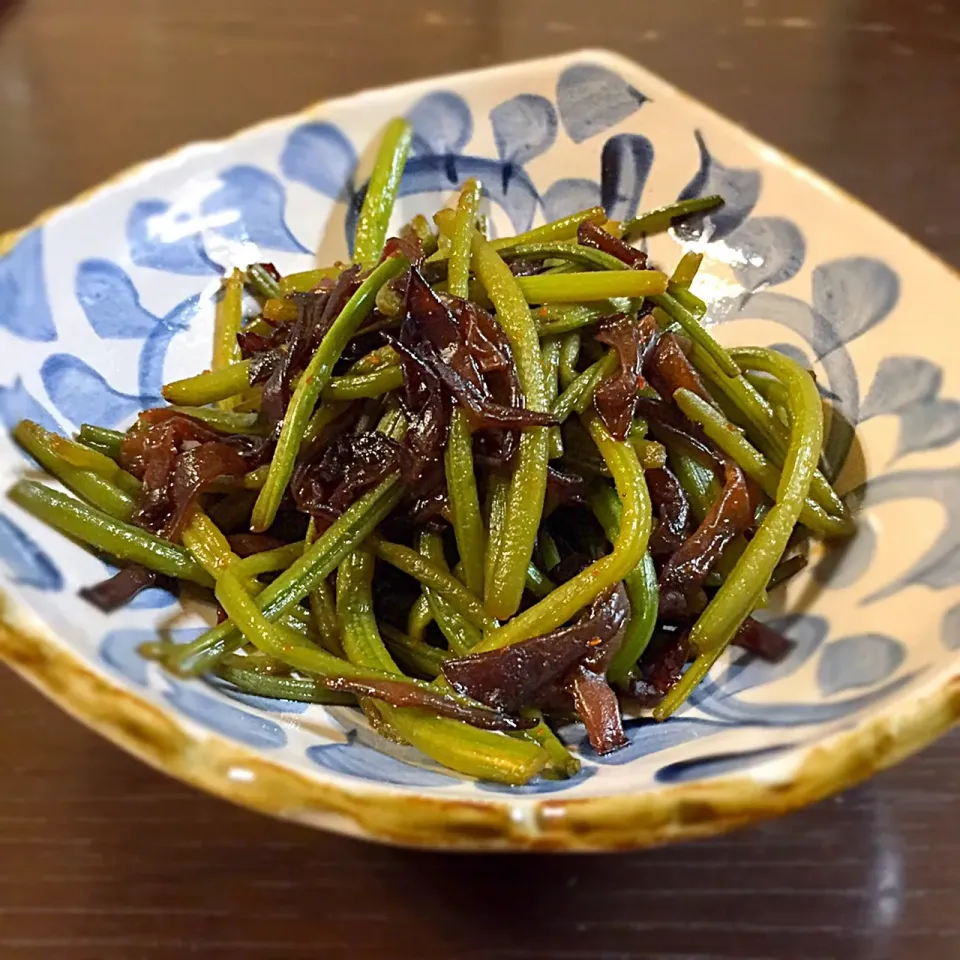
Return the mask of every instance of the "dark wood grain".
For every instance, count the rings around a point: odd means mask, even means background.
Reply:
[[[715,841],[628,856],[540,858],[424,855],[365,845],[261,818],[191,791],[147,769],[64,717],[8,672],[0,675],[0,960],[157,960],[178,957],[284,960],[351,957],[486,960],[751,960],[955,960],[960,954],[960,733],[851,793],[793,816]],[[952,0],[689,0],[685,2],[550,0],[349,0],[0,0],[0,229],[12,227],[130,164],[195,138],[216,137],[255,120],[369,85],[590,45],[610,47],[639,60],[831,177],[956,265],[960,263],[960,123],[960,5]]]

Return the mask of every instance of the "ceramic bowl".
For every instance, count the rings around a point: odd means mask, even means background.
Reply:
[[[75,716],[159,769],[230,800],[290,819],[367,838],[440,848],[589,849],[634,847],[709,834],[811,802],[900,759],[945,730],[960,710],[960,367],[942,307],[960,295],[957,276],[889,224],[791,160],[641,68],[608,52],[587,52],[366,92],[258,126],[223,141],[192,145],[131,171],[0,241],[0,416],[7,431],[23,416],[67,433],[84,421],[121,428],[158,399],[161,382],[202,370],[210,355],[213,298],[225,268],[270,259],[286,272],[344,257],[377,134],[390,117],[405,113],[415,128],[414,152],[403,179],[395,225],[447,203],[467,176],[483,180],[492,230],[514,232],[601,201],[614,219],[682,197],[720,192],[727,204],[699,225],[656,238],[651,254],[666,265],[691,248],[707,255],[694,289],[710,304],[709,319],[722,341],[771,344],[813,367],[831,411],[824,459],[839,488],[859,511],[859,535],[817,556],[808,573],[792,582],[767,615],[793,642],[792,653],[775,666],[739,654],[721,662],[684,711],[669,722],[628,721],[629,747],[606,757],[594,756],[577,726],[563,732],[584,759],[579,777],[513,789],[461,779],[408,749],[384,742],[351,710],[258,699],[216,682],[175,680],[138,656],[137,646],[161,632],[180,640],[194,636],[210,614],[155,588],[109,617],[77,598],[77,590],[108,573],[101,561],[3,501],[0,516],[3,599],[0,651],[13,667]],[[33,467],[4,433],[0,441],[0,479],[4,488]]]

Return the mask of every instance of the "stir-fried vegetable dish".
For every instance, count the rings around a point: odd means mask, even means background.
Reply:
[[[464,183],[456,208],[413,220],[391,238],[387,231],[412,134],[405,120],[389,124],[358,216],[353,261],[284,276],[269,262],[232,270],[218,300],[211,369],[164,387],[167,406],[144,411],[125,433],[87,424],[70,440],[25,420],[14,430],[18,443],[70,492],[22,479],[9,494],[20,507],[121,566],[117,575],[82,592],[102,611],[113,611],[148,586],[190,584],[215,596],[220,622],[189,644],[152,643],[143,652],[180,676],[215,675],[244,692],[285,700],[358,705],[376,730],[463,774],[513,784],[576,773],[578,762],[555,732],[568,719],[583,721],[592,749],[602,755],[626,744],[622,714],[650,709],[659,720],[676,712],[731,643],[765,659],[782,657],[788,642],[753,617],[771,590],[803,567],[808,540],[849,535],[852,520],[818,466],[823,436],[823,406],[813,376],[781,353],[761,348],[723,349],[702,322],[706,304],[690,291],[702,256],[690,251],[666,274],[635,243],[723,204],[719,196],[683,201],[625,222],[610,222],[598,206],[510,237],[488,238],[478,182]]]

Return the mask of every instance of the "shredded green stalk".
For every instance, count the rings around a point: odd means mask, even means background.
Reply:
[[[520,784],[527,782],[545,766],[549,758],[540,747],[531,741],[475,729],[464,724],[430,715],[421,710],[402,710],[382,704],[379,709],[385,721],[405,740],[446,766],[469,775],[501,782]],[[370,586],[372,571],[369,555],[358,552],[341,564],[337,579],[337,608],[344,626],[344,647],[352,663],[396,674],[401,672],[381,640],[373,612]]]
[[[623,229],[623,238],[629,242],[642,237],[664,232],[677,222],[692,215],[706,213],[723,205],[724,201],[718,194],[676,202],[641,215],[626,223]]]
[[[622,505],[620,527],[611,553],[590,565],[587,569],[560,586],[549,596],[486,635],[476,652],[501,648],[550,631],[564,623],[637,566],[646,550],[652,523],[652,508],[645,480],[635,453],[629,443],[614,441],[595,415],[588,415],[584,419],[591,436],[601,452],[613,476]]]
[[[225,286],[222,300],[217,311],[215,324],[212,369],[219,370],[241,361],[242,357],[237,336],[241,330],[242,320],[243,274],[239,269],[234,269]],[[225,410],[231,410],[235,404],[231,398],[220,399],[220,407]]]
[[[542,427],[536,427],[522,432],[516,464],[507,495],[505,522],[497,543],[488,546],[488,552],[496,548],[495,561],[487,564],[488,578],[485,582],[485,599],[488,610],[498,619],[505,619],[516,613],[521,601],[528,567],[531,560],[544,501],[548,460],[548,431]],[[473,243],[473,260],[475,271],[497,309],[497,318],[510,340],[526,405],[537,412],[547,410],[547,393],[536,329],[516,280],[502,259],[484,238],[475,232]]]
[[[411,125],[404,119],[398,118],[391,121],[385,129],[357,223],[355,237],[354,257],[357,262],[369,266],[376,262],[384,245],[390,220],[413,135]]]

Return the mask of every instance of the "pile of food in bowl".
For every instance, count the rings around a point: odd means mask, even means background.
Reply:
[[[406,120],[389,124],[357,220],[353,262],[283,276],[268,262],[233,271],[221,291],[211,369],[163,388],[168,406],[144,411],[126,433],[86,424],[72,441],[23,420],[15,439],[76,497],[25,479],[9,494],[18,506],[123,566],[115,576],[82,592],[103,611],[115,610],[158,581],[183,580],[214,591],[221,622],[188,644],[152,643],[143,652],[180,676],[216,675],[243,692],[286,700],[357,704],[375,729],[466,775],[511,784],[575,774],[579,763],[556,734],[558,724],[579,717],[597,754],[624,746],[623,712],[648,711],[663,720],[682,705],[731,643],[771,660],[782,656],[788,642],[753,617],[773,589],[803,568],[809,541],[850,535],[853,521],[818,466],[824,434],[821,398],[811,374],[782,353],[760,348],[723,349],[701,323],[706,305],[690,290],[701,256],[687,252],[669,275],[651,265],[642,247],[647,237],[723,204],[720,196],[685,200],[621,223],[594,207],[512,237],[488,239],[480,209],[482,185],[468,181],[455,208],[414,220],[388,239],[388,226],[412,135]],[[244,316],[244,292],[257,297],[258,316]]]

